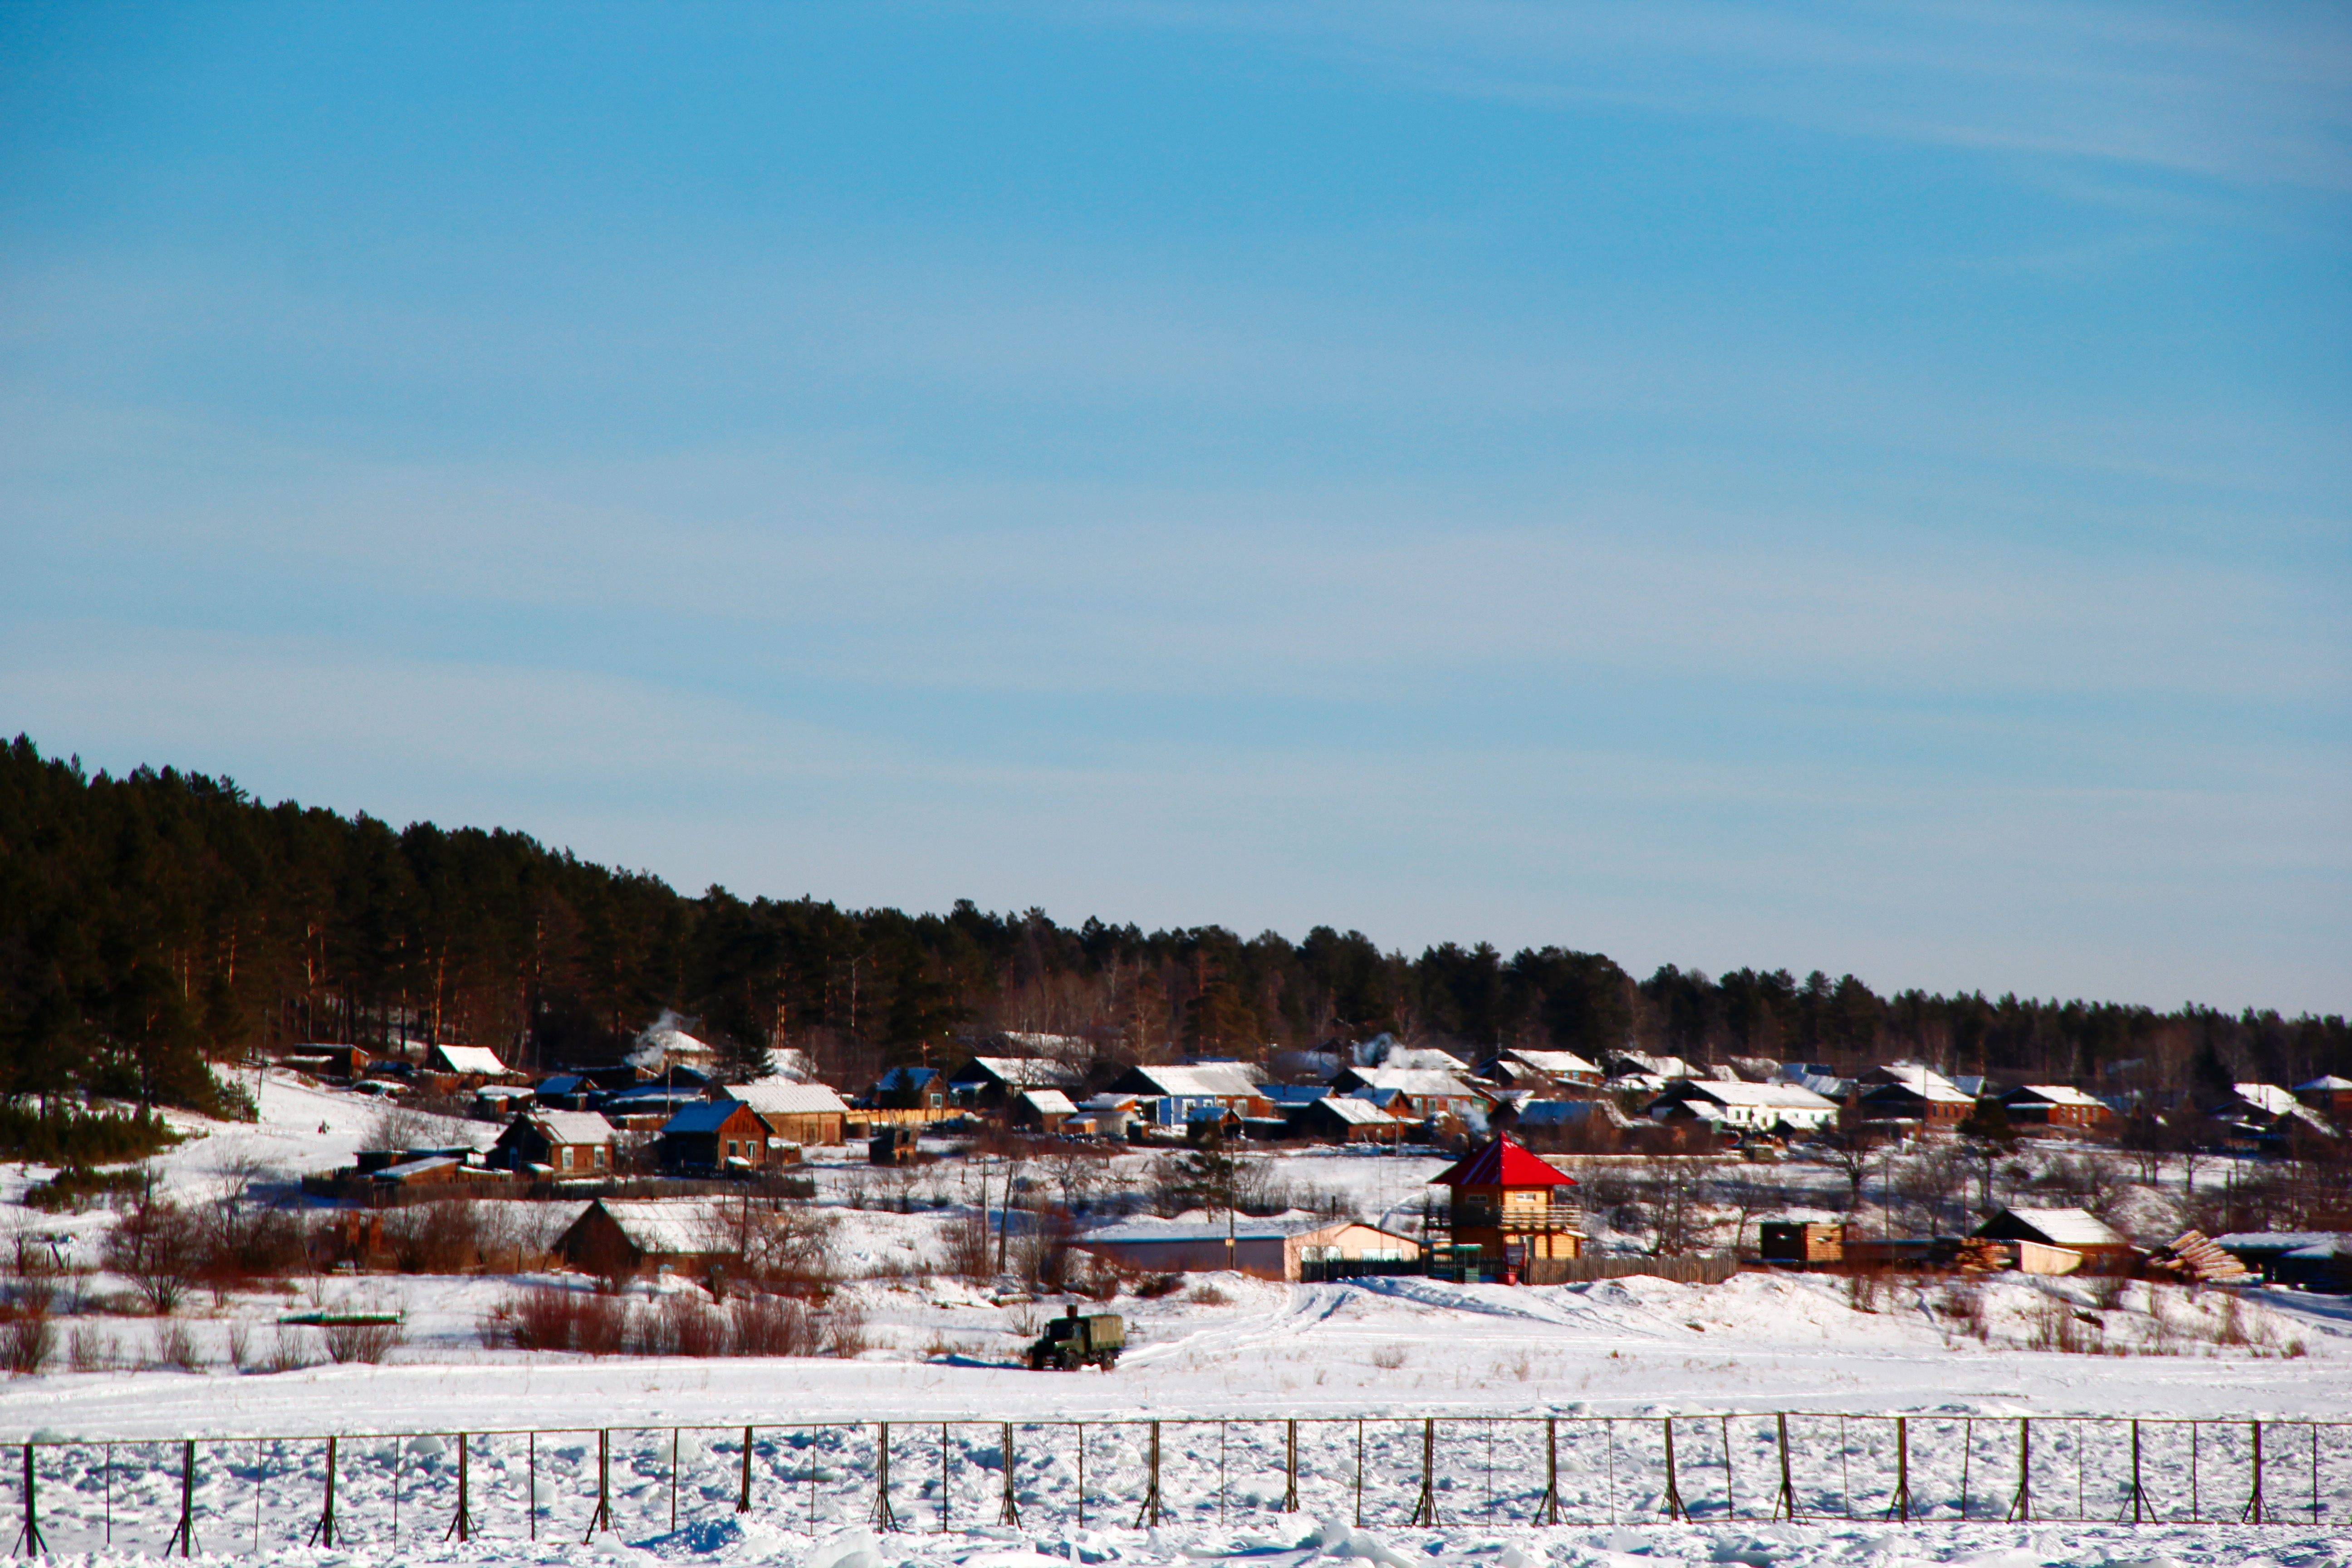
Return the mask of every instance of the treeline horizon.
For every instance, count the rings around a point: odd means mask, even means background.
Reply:
[[[2290,1082],[2352,1068],[2352,1030],[2340,1016],[1901,991],[1882,996],[1857,977],[1742,968],[1715,977],[1668,964],[1639,979],[1600,952],[1442,942],[1413,957],[1324,925],[1295,942],[1271,931],[1249,939],[1215,925],[1150,931],[1094,919],[1064,927],[1037,910],[993,915],[963,900],[943,915],[677,890],[652,875],[601,867],[510,830],[390,825],[289,802],[266,806],[227,779],[142,766],[120,777],[46,757],[22,734],[0,751],[0,1102],[86,1094],[202,1110],[222,1108],[213,1063],[243,1061],[298,1042],[488,1044],[524,1068],[611,1061],[664,1012],[679,1016],[742,1074],[782,1047],[803,1051],[828,1079],[854,1089],[891,1065],[950,1065],[961,1044],[1006,1032],[1076,1036],[1102,1065],[1319,1047],[1379,1036],[1478,1054],[1501,1047],[1571,1049],[1592,1059],[1628,1047],[1707,1063],[1753,1056],[1852,1067],[1904,1056],[1953,1071],[2176,1092],[2245,1078]]]

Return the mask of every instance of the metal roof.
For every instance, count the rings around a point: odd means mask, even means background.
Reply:
[[[1378,1125],[1394,1121],[1385,1110],[1364,1100],[1351,1097],[1327,1097],[1308,1103],[1323,1105],[1344,1122],[1356,1125]]]
[[[1024,1090],[1020,1097],[1021,1100],[1041,1114],[1068,1116],[1076,1114],[1076,1106],[1059,1089]]]
[[[1690,1080],[1670,1087],[1667,1092],[1684,1098],[1705,1098],[1722,1105],[1766,1109],[1801,1110],[1812,1111],[1835,1111],[1836,1102],[1801,1086],[1783,1084],[1759,1084],[1710,1079]]]
[[[2030,1208],[2011,1205],[1999,1212],[1994,1221],[2005,1215],[2033,1231],[2050,1244],[2068,1247],[2110,1248],[2128,1246],[2128,1240],[2086,1210],[2077,1207]]]
[[[523,1120],[543,1130],[552,1143],[568,1144],[609,1142],[614,1135],[614,1130],[600,1112],[541,1110],[524,1113]]]
[[[738,1111],[751,1109],[737,1100],[699,1101],[680,1109],[659,1129],[662,1134],[705,1134],[718,1132]]]
[[[1454,1186],[1543,1187],[1576,1184],[1575,1180],[1507,1135],[1497,1134],[1488,1143],[1429,1180],[1429,1184]]]
[[[833,1088],[821,1084],[778,1083],[770,1081],[732,1087],[723,1091],[728,1100],[750,1106],[756,1113],[778,1115],[845,1113],[848,1108]]]
[[[461,1074],[503,1074],[509,1070],[494,1051],[483,1047],[445,1046],[433,1047],[433,1053],[446,1062],[449,1070]]]
[[[696,1254],[717,1250],[722,1238],[729,1235],[728,1216],[713,1203],[686,1200],[625,1200],[596,1199],[593,1206],[603,1209],[634,1247],[645,1254]]]
[[[1516,1061],[1549,1076],[1557,1077],[1580,1074],[1599,1077],[1601,1071],[1595,1064],[1573,1052],[1559,1050],[1528,1050],[1514,1049],[1500,1054],[1507,1059]]]
[[[1134,1068],[1133,1074],[1148,1083],[1160,1094],[1181,1098],[1264,1098],[1258,1083],[1249,1071],[1239,1064],[1209,1064],[1190,1066],[1153,1066]]]
[[[989,1078],[1013,1088],[1053,1087],[1057,1088],[1076,1087],[1083,1080],[1077,1070],[1047,1058],[987,1057],[974,1056],[951,1081],[961,1084]]]
[[[2105,1109],[2104,1103],[2081,1090],[2063,1085],[2036,1085],[2029,1084],[2011,1090],[2011,1095],[2030,1095],[2054,1104]]]

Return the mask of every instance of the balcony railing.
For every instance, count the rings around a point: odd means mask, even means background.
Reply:
[[[1470,1199],[1433,1206],[1423,1221],[1430,1230],[1497,1229],[1510,1233],[1537,1234],[1561,1232],[1584,1232],[1584,1213],[1579,1203],[1555,1200],[1548,1205],[1500,1205],[1489,1200]]]

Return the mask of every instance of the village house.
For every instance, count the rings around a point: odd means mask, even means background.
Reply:
[[[664,1172],[673,1174],[706,1174],[762,1168],[769,1163],[771,1130],[767,1121],[748,1105],[735,1100],[700,1101],[679,1110],[661,1127],[656,1154]]]
[[[2077,1207],[2008,1207],[2002,1208],[1971,1233],[1977,1238],[2030,1244],[2067,1250],[2082,1257],[2081,1272],[2088,1274],[2128,1273],[2138,1251],[2128,1240],[2086,1210]],[[2033,1272],[2061,1272],[2056,1267],[2044,1267]]]
[[[771,1136],[782,1142],[807,1147],[844,1143],[849,1108],[834,1089],[823,1084],[787,1082],[775,1079],[714,1090],[719,1099],[746,1105],[766,1123]]]
[[[1261,1118],[1274,1115],[1274,1106],[1251,1071],[1237,1062],[1196,1065],[1139,1067],[1130,1069],[1111,1086],[1112,1092],[1136,1095],[1139,1100],[1158,1101],[1152,1118],[1161,1126],[1188,1126],[1204,1111],[1230,1112],[1237,1118]]]
[[[1727,1131],[1785,1132],[1815,1131],[1835,1122],[1841,1110],[1835,1102],[1798,1086],[1711,1079],[1685,1079],[1671,1084],[1645,1108],[1645,1114],[1658,1122],[1694,1121]]]
[[[1414,1240],[1353,1221],[1334,1222],[1294,1215],[1269,1219],[1237,1215],[1231,1219],[1185,1225],[1149,1219],[1133,1219],[1085,1233],[1070,1245],[1125,1269],[1154,1273],[1237,1271],[1265,1279],[1297,1281],[1315,1271],[1313,1267],[1337,1261],[1407,1263],[1419,1258],[1420,1247]]]
[[[1287,1120],[1297,1136],[1331,1143],[1349,1144],[1393,1145],[1402,1142],[1407,1124],[1376,1106],[1358,1098],[1324,1096],[1292,1109]]]
[[[363,1076],[373,1058],[364,1048],[354,1045],[310,1043],[294,1047],[279,1058],[280,1065],[321,1079],[348,1083]]]
[[[1076,1106],[1060,1089],[1033,1089],[1021,1092],[1008,1102],[1007,1122],[1012,1128],[1051,1135],[1060,1133],[1068,1121],[1078,1113]]]
[[[1598,1086],[1604,1079],[1599,1067],[1576,1053],[1566,1051],[1523,1049],[1502,1049],[1480,1064],[1475,1071],[1478,1078],[1509,1088],[1540,1088],[1550,1085],[1575,1085]]]
[[[1933,1069],[1912,1064],[1897,1064],[1871,1069],[1861,1080],[1855,1105],[1859,1118],[1868,1123],[1916,1123],[1922,1131],[1948,1131],[1969,1118],[1975,1106],[1975,1099]]]
[[[735,1255],[733,1228],[719,1205],[701,1200],[622,1200],[597,1198],[560,1237],[551,1249],[568,1267],[605,1279],[620,1279],[665,1269],[687,1276],[700,1276]]]
[[[947,1079],[934,1068],[904,1066],[892,1068],[872,1085],[866,1097],[874,1109],[943,1110],[948,1105]]]
[[[2339,1126],[2352,1125],[2352,1080],[2336,1075],[2326,1075],[2294,1086],[2291,1091],[2299,1103]]]
[[[1505,1133],[1496,1136],[1429,1181],[1450,1190],[1446,1206],[1424,1216],[1424,1231],[1459,1265],[1465,1249],[1474,1250],[1480,1268],[1500,1272],[1507,1283],[1526,1278],[1528,1266],[1541,1260],[1580,1258],[1585,1242],[1582,1210],[1569,1193],[1576,1182]]]
[[[470,1089],[515,1076],[496,1053],[488,1047],[442,1045],[429,1047],[419,1069],[423,1074],[445,1082],[440,1086],[446,1089]]]
[[[1345,1068],[1331,1081],[1334,1093],[1347,1095],[1361,1090],[1394,1091],[1396,1097],[1382,1108],[1407,1120],[1422,1121],[1448,1116],[1466,1123],[1478,1123],[1483,1118],[1492,1097],[1456,1073],[1444,1068]]]
[[[2057,1085],[2024,1085],[2000,1094],[1997,1100],[2011,1121],[2021,1126],[2051,1126],[2089,1130],[2101,1126],[2112,1119],[2112,1111],[2104,1102],[2076,1089]]]
[[[1076,1069],[1054,1059],[1043,1058],[975,1056],[950,1078],[948,1087],[955,1103],[970,1108],[1001,1111],[1012,1097],[1029,1089],[1058,1089],[1066,1091],[1082,1087],[1083,1076]]]
[[[488,1163],[499,1168],[514,1172],[570,1176],[610,1173],[613,1168],[614,1130],[602,1113],[535,1108],[517,1115],[492,1145]]]
[[[1126,1139],[1139,1119],[1139,1097],[1103,1092],[1076,1102],[1076,1115],[1063,1125],[1065,1132],[1107,1138]]]

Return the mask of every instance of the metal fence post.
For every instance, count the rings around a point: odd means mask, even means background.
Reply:
[[[34,1445],[28,1441],[23,1447],[23,1522],[17,1543],[25,1555],[46,1555],[47,1548],[37,1523],[36,1464]]]
[[[2263,1488],[2262,1433],[2262,1423],[2258,1418],[2250,1423],[2251,1438],[2252,1486],[2251,1496],[2242,1517],[2245,1522],[2264,1523],[2266,1514]]]
[[[1727,1414],[1720,1417],[1727,1495],[1727,1518],[1738,1518],[1734,1489],[1733,1461]]]
[[[529,1539],[535,1541],[537,1521],[540,1503],[536,1479],[536,1430],[527,1436],[527,1531]]]
[[[896,1531],[899,1527],[890,1500],[889,1459],[890,1441],[889,1423],[877,1423],[877,1493],[872,1517],[876,1529],[886,1531]]]
[[[753,1428],[747,1425],[743,1431],[740,1485],[736,1510],[739,1514],[750,1512],[751,1505],[751,1487],[753,1436]],[[814,1460],[812,1457],[812,1474],[814,1469]]]
[[[1546,1488],[1537,1511],[1536,1523],[1547,1525],[1558,1525],[1560,1521],[1559,1489],[1559,1460],[1557,1446],[1557,1416],[1546,1418]]]
[[[598,1463],[596,1504],[583,1543],[591,1539],[600,1530],[609,1532],[612,1529],[609,1502],[609,1429],[598,1429]]]
[[[2021,1417],[2019,1426],[2019,1483],[2006,1519],[2011,1522],[2023,1521],[2032,1522],[2031,1474],[2031,1417]]]
[[[194,1474],[195,1442],[191,1439],[184,1442],[180,1517],[173,1534],[167,1544],[164,1555],[169,1556],[175,1542],[183,1558],[193,1556],[194,1538],[193,1517]]]
[[[337,1438],[331,1436],[326,1440],[324,1494],[322,1512],[310,1535],[310,1544],[333,1548],[336,1544],[335,1495],[338,1445]]]
[[[1284,1512],[1296,1512],[1299,1510],[1297,1448],[1297,1421],[1293,1419],[1286,1421],[1286,1454],[1285,1458],[1286,1489],[1280,1510]]]
[[[1678,1490],[1673,1423],[1671,1415],[1663,1418],[1666,1482],[1664,1500],[1669,1521],[1689,1521],[1689,1515]]]
[[[468,1450],[466,1434],[457,1433],[458,1492],[457,1510],[448,1530],[445,1533],[445,1542],[454,1536],[461,1543],[470,1540],[472,1527],[469,1513]]]
[[[669,1530],[674,1534],[677,1529],[679,1483],[679,1465],[681,1436],[679,1428],[674,1426],[672,1452],[669,1468]]]
[[[1792,1522],[1799,1518],[1799,1506],[1793,1485],[1790,1453],[1786,1413],[1776,1414],[1776,1431],[1780,1472],[1780,1482],[1771,1517],[1776,1520],[1785,1518]]]
[[[1157,1419],[1149,1424],[1147,1489],[1137,1521],[1137,1528],[1157,1527],[1161,1521],[1160,1468],[1160,1447],[1161,1425]]]
[[[1433,1492],[1433,1418],[1424,1418],[1422,1447],[1423,1474],[1419,1496],[1414,1510],[1408,1521],[1409,1526],[1436,1527],[1438,1521]]]
[[[1907,1416],[1898,1415],[1895,1418],[1897,1444],[1897,1482],[1895,1497],[1888,1510],[1889,1514],[1897,1518],[1899,1522],[1910,1522],[1911,1499],[1908,1485],[1908,1459]]]
[[[2131,1523],[2144,1522],[2147,1510],[2143,1479],[2141,1432],[2140,1420],[2133,1417],[2130,1426],[2131,1480],[2127,1494]],[[2123,1518],[2119,1511],[2118,1521]]]
[[[949,1529],[951,1500],[951,1481],[949,1459],[949,1436],[947,1424],[941,1423],[940,1429],[940,1447],[939,1450],[940,1495],[939,1531],[944,1533]]]
[[[1353,1481],[1354,1496],[1354,1524],[1359,1529],[1364,1523],[1363,1502],[1364,1475],[1364,1421],[1360,1417],[1356,1423],[1355,1444],[1355,1462]]]
[[[1015,1456],[1012,1423],[1006,1422],[1002,1426],[1003,1498],[999,1522],[1007,1525],[1017,1525],[1019,1521],[1014,1476]]]
[[[1082,1422],[1077,1424],[1077,1527],[1081,1530],[1085,1529],[1087,1498],[1085,1472],[1087,1451],[1086,1425]]]

